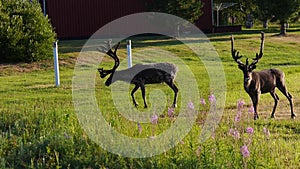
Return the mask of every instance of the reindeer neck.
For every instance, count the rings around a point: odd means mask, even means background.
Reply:
[[[249,80],[246,82],[244,78],[244,88],[248,94],[250,92],[252,91],[250,90],[257,89],[259,82],[259,73],[254,71],[252,72],[251,72],[249,76]],[[257,86],[257,87],[253,87],[256,86]]]
[[[133,77],[133,76],[129,71],[128,69],[124,69],[126,70],[115,71],[112,75],[111,73],[112,79],[112,83],[114,83],[116,81],[122,81],[130,83]]]

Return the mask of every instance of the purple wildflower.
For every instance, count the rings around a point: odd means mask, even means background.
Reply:
[[[267,128],[263,128],[263,132],[268,138],[270,135],[270,133],[268,129]]]
[[[193,102],[189,102],[188,104],[188,108],[192,110],[194,110],[194,106]]]
[[[246,158],[250,157],[250,153],[247,146],[245,145],[241,147],[240,150],[244,158]]]
[[[169,118],[173,117],[174,109],[175,108],[168,108],[168,114]]]
[[[181,139],[180,144],[184,144],[186,143],[182,140]]]
[[[245,103],[243,100],[239,100],[237,105],[238,109],[238,111],[242,111],[243,107]]]
[[[138,122],[137,126],[138,124],[138,130],[141,135],[142,131],[142,127],[140,123]]]
[[[242,112],[240,111],[239,110],[235,117],[235,122],[239,122],[241,120]]]
[[[232,135],[233,135],[234,129],[230,128],[229,130],[229,134]]]
[[[254,132],[254,129],[251,127],[247,127],[246,129],[246,133],[251,134],[255,133]]]
[[[233,133],[233,135],[235,139],[239,139],[240,137],[240,135],[238,131],[236,129]]]
[[[214,94],[212,94],[208,97],[210,104],[211,102],[211,104],[216,102],[216,98],[215,98]]]
[[[249,113],[254,113],[254,109],[253,105],[251,105],[248,110]]]
[[[200,100],[200,104],[203,105],[207,104],[206,103],[205,99],[201,98]]]
[[[151,123],[153,124],[157,124],[158,122],[158,117],[155,113],[151,118]]]
[[[236,139],[240,139],[240,135],[237,129],[234,129],[230,128],[229,130],[229,134]]]

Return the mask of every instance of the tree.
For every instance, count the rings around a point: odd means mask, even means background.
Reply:
[[[286,33],[286,24],[292,16],[293,17],[296,12],[299,12],[300,0],[257,0],[256,3],[258,7],[258,9],[261,13],[263,17],[267,18],[268,17],[275,17],[279,22],[281,26],[280,31],[280,35],[285,35]]]
[[[185,19],[193,23],[196,20],[203,14],[202,10],[203,4],[201,1],[202,0],[148,0],[146,4],[147,7],[149,11],[154,12],[162,12],[171,14]]]
[[[272,15],[270,13],[271,4],[270,6],[267,1],[261,0],[256,0],[255,2],[258,8],[257,9],[255,12],[255,14],[256,18],[262,21],[263,22],[263,26],[264,28],[268,28],[268,21]]]
[[[52,56],[52,44],[55,39],[56,35],[53,30],[48,18],[44,16],[41,10],[40,4],[36,1],[31,2],[28,0],[0,0],[0,62],[29,62],[36,61],[48,58]]]
[[[193,23],[203,14],[202,10],[203,4],[200,0],[147,0],[146,3],[147,10],[153,12],[161,12],[170,14],[175,15],[189,21]],[[177,37],[180,37],[180,33],[181,27],[184,23],[176,23],[177,27],[173,28],[175,29],[174,31]],[[168,22],[174,22],[172,21],[165,21]]]
[[[249,18],[250,20],[253,13],[253,11],[255,11],[256,6],[253,0],[215,0],[213,1],[215,4],[226,3],[235,3],[237,4],[229,8],[225,9],[224,8],[224,12],[226,12],[230,14],[232,18],[233,17],[236,18],[236,22],[240,23],[241,24],[246,24],[247,27],[247,22],[249,22]]]

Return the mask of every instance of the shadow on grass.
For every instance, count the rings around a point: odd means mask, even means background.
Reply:
[[[154,34],[145,34],[141,35],[133,36],[126,39],[132,39],[132,46],[133,48],[137,48],[151,46],[169,46],[178,45],[182,44],[182,42],[170,37],[162,35]],[[254,35],[252,36],[238,36],[234,38],[237,39],[251,39],[255,35],[259,36],[262,31],[266,33],[273,34],[275,34],[271,36],[278,36],[278,35],[280,31],[278,26],[274,27],[270,27],[269,29],[245,29],[239,32],[218,33],[210,34],[206,34],[209,40],[212,41],[229,41],[232,34],[237,35]],[[87,39],[80,39],[78,40],[67,40],[59,41],[59,53],[65,53],[80,52],[82,48],[87,41]],[[296,26],[292,26],[288,29],[287,30],[287,34],[292,33],[300,32],[300,28]],[[125,39],[121,44],[120,49],[126,49],[126,44]],[[192,40],[187,43],[192,43],[199,42],[199,38],[198,40]],[[95,47],[90,47],[93,48]]]

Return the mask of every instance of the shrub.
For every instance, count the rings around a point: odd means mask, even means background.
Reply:
[[[35,1],[30,2],[29,0],[24,1],[22,0],[0,0],[0,62],[29,62],[42,60],[51,57],[51,53],[52,44],[55,39],[56,35],[53,30],[48,18],[44,16],[41,10],[40,4]]]

